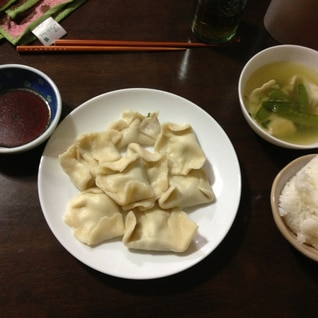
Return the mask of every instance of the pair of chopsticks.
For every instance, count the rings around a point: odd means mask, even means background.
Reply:
[[[22,45],[16,47],[17,51],[23,53],[59,52],[121,52],[128,51],[132,52],[137,51],[182,51],[191,48],[210,47],[213,46],[205,43],[189,42],[157,42],[135,41],[102,40],[74,40],[61,39],[59,40],[55,40],[54,45],[50,46],[34,45],[26,46]]]

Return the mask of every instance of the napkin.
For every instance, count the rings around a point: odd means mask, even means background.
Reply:
[[[36,39],[31,31],[50,16],[59,22],[88,0],[10,0],[8,1],[0,0],[0,39],[3,38],[7,40],[13,45],[22,44],[27,44]]]

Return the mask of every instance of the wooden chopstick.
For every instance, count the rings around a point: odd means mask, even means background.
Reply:
[[[48,52],[55,53],[62,52],[120,52],[155,51],[182,51],[187,49],[184,47],[156,47],[148,46],[144,47],[140,46],[102,46],[80,45],[57,45],[49,46],[35,45],[25,46],[21,45],[16,47],[16,50],[21,53],[42,53]]]
[[[60,52],[116,52],[131,51],[129,52],[138,51],[182,51],[188,48],[201,47],[210,47],[214,45],[204,43],[192,42],[159,42],[153,41],[149,42],[145,41],[132,41],[110,40],[92,40],[70,39],[60,39],[55,41],[53,46],[17,46],[16,48],[18,52],[25,53]]]
[[[71,39],[59,39],[54,42],[55,46],[78,46],[76,45],[85,46],[119,46],[142,47],[180,47],[184,48],[197,47],[209,47],[214,46],[206,43],[190,42],[158,42],[154,41],[150,42],[144,41],[133,41],[111,40],[93,40]]]

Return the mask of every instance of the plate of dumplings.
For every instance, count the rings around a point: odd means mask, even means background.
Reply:
[[[40,162],[38,177],[38,189],[41,207],[49,227],[57,239],[68,252],[86,265],[105,274],[126,279],[151,279],[169,276],[188,269],[204,259],[221,243],[231,227],[236,216],[241,194],[241,176],[237,156],[229,138],[218,123],[201,108],[188,100],[168,92],[143,88],[132,88],[109,92],[92,98],[75,109],[61,122],[47,143]]]

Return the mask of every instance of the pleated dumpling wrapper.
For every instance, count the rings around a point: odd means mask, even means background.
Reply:
[[[74,236],[80,241],[88,245],[96,245],[113,238],[122,236],[124,232],[124,222],[122,214],[118,205],[109,197],[98,188],[92,188],[88,190],[80,193],[69,201],[66,212],[64,215],[64,222],[72,228]]]
[[[160,132],[161,126],[158,119],[158,112],[151,113],[145,116],[137,112],[131,110],[127,110],[122,112],[121,119],[114,122],[110,125],[108,129],[117,131],[121,133],[121,137],[119,141],[115,143],[119,150],[120,149],[127,146],[131,143],[137,143],[144,146],[153,146]]]
[[[154,146],[155,152],[164,153],[169,161],[169,168],[172,175],[178,174],[185,175],[192,169],[200,169],[204,165],[206,158],[202,149],[198,142],[195,134],[190,124],[181,125],[173,123],[164,123],[162,126],[161,132]]]
[[[137,144],[130,144],[127,150],[127,155],[116,161],[103,164],[97,169],[96,180],[96,185],[106,193],[118,204],[125,210],[129,210],[138,207],[143,209],[147,209],[152,207],[157,199],[168,187],[168,168],[166,159],[161,154],[152,153],[141,147]]]
[[[59,157],[59,161],[62,168],[64,172],[68,175],[70,179],[77,189],[83,191],[93,186],[95,182],[94,177],[89,167],[85,161],[78,155],[78,148],[76,144],[73,144],[63,153]]]
[[[81,191],[83,191],[93,186],[95,182],[95,170],[97,166],[105,162],[110,162],[119,159],[121,156],[114,144],[120,137],[118,132],[110,131],[101,131],[103,132],[88,133],[80,135],[70,147],[63,153],[59,157],[60,164],[65,173],[69,176],[74,185]]]
[[[79,156],[85,160],[89,166],[90,164],[93,170],[96,166],[105,162],[111,162],[119,159],[121,156],[114,144],[121,138],[120,133],[110,130],[90,133],[86,133],[78,137],[76,141],[76,144],[78,148]]]
[[[164,210],[156,205],[153,208],[146,211],[130,211],[127,215],[125,221],[125,232],[123,238],[123,242],[128,248],[155,251],[169,251],[181,253],[187,250],[197,231],[198,226],[193,221],[189,219],[187,214],[179,208],[177,208],[170,210]]]
[[[206,173],[202,167],[201,169],[194,169],[190,171],[187,175],[171,175],[169,178],[169,186],[167,190],[162,194],[158,200],[159,206],[164,209],[169,209],[177,207],[181,207],[183,208],[195,206],[212,202],[215,198],[214,192],[213,192]]]

